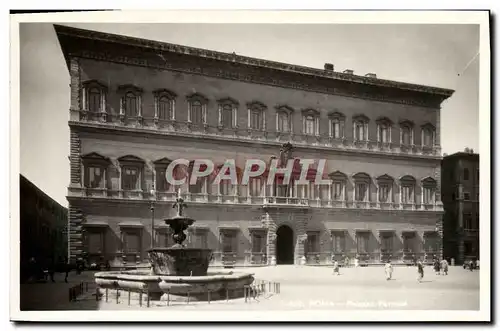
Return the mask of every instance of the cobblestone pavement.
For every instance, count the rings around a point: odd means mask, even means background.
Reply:
[[[472,272],[464,270],[460,267],[451,267],[448,276],[436,275],[430,267],[425,267],[425,276],[421,284],[417,280],[416,267],[395,267],[392,280],[386,281],[383,267],[343,268],[339,276],[333,274],[332,269],[325,267],[278,266],[269,267],[237,269],[233,270],[254,273],[256,279],[282,283],[280,294],[263,296],[246,303],[241,299],[211,302],[172,303],[168,308],[166,302],[152,303],[148,309],[144,303],[141,308],[136,300],[129,307],[125,299],[119,305],[112,298],[107,302],[101,301],[97,304],[101,310],[151,309],[244,310],[254,309],[258,310],[335,309],[399,309],[422,310],[479,310],[479,271]],[[85,309],[85,300],[73,304],[72,309]]]

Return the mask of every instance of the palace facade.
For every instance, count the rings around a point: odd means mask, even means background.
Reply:
[[[97,262],[109,261],[112,266],[147,266],[147,248],[171,243],[163,219],[174,216],[172,205],[179,189],[188,206],[186,215],[197,220],[189,232],[187,245],[214,249],[213,264],[259,265],[273,263],[298,263],[325,264],[347,256],[371,263],[389,259],[398,262],[442,256],[442,229],[440,123],[440,104],[453,94],[452,90],[378,79],[375,74],[355,75],[350,69],[339,73],[329,64],[317,69],[177,45],[61,26],[54,26],[70,73],[70,103],[71,176],[68,191],[70,231],[70,253],[73,260],[84,255]],[[241,170],[247,159],[271,160],[278,155],[281,161],[293,159],[327,159],[325,171],[328,182],[317,186],[309,175],[310,184],[299,184],[293,179],[290,185],[268,185],[264,174],[247,185],[213,184],[213,176],[200,180],[193,185],[172,186],[164,179],[167,166],[175,159],[208,159],[219,165],[232,158]]]

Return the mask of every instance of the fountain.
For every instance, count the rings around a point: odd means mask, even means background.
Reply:
[[[151,300],[161,300],[166,294],[169,300],[214,300],[244,296],[244,286],[252,283],[254,279],[252,274],[238,273],[231,272],[227,273],[220,272],[212,273],[207,272],[212,253],[211,249],[193,248],[187,248],[183,243],[186,238],[185,231],[196,221],[185,216],[183,212],[187,207],[179,191],[173,208],[177,208],[177,215],[164,221],[170,227],[175,244],[170,247],[155,247],[148,250],[148,254],[151,265],[151,270],[112,271],[95,273],[96,284],[103,288],[129,290],[135,292],[147,292]]]

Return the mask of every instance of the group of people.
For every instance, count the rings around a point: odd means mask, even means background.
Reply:
[[[440,262],[438,259],[434,259],[433,264],[434,271],[438,275],[448,275],[448,269],[449,265],[446,259],[442,259]],[[424,263],[420,260],[416,261],[417,273],[417,282],[421,282],[424,276]],[[384,267],[385,272],[386,280],[391,280],[393,272],[393,267],[390,260],[387,260]],[[340,266],[337,260],[333,260],[333,275],[340,275]]]

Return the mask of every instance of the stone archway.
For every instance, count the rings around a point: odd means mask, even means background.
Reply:
[[[292,229],[287,225],[282,225],[277,229],[276,236],[277,234],[276,243],[276,260],[277,264],[294,264],[294,234]]]

